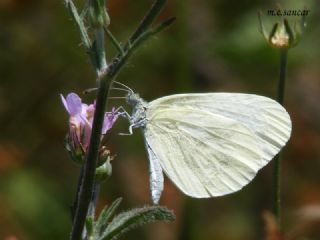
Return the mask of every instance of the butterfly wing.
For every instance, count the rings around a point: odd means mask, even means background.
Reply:
[[[153,150],[148,142],[147,138],[145,136],[145,146],[148,154],[149,162],[150,183],[151,195],[152,200],[154,204],[158,204],[163,188],[164,179],[162,170],[159,159],[157,157]]]
[[[262,160],[260,168],[266,165],[280,150],[287,142],[291,134],[291,122],[290,117],[286,110],[279,104],[275,101],[269,98],[252,94],[230,93],[206,93],[204,94],[180,94],[163,97],[155,100],[150,103],[150,108],[172,107],[195,108],[233,119],[249,128],[255,135],[259,145],[262,150]]]
[[[147,111],[147,123],[144,129],[144,133],[148,146],[155,158],[159,160],[162,168],[167,175],[180,190],[191,197],[201,198],[224,195],[238,190],[250,182],[256,174],[260,167],[262,159],[261,157],[262,153],[255,135],[249,128],[235,120],[213,113],[195,108],[189,108],[177,106],[169,107],[149,107]]]

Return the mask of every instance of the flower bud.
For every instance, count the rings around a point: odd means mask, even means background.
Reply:
[[[85,152],[81,145],[82,144],[75,144],[75,143],[71,138],[69,134],[67,134],[65,138],[65,145],[64,143],[65,148],[69,154],[70,158],[76,163],[79,164],[83,164],[85,159]]]
[[[112,172],[112,168],[111,161],[112,161],[114,157],[109,155],[105,163],[100,166],[96,168],[95,177],[96,181],[100,182],[107,179],[107,178],[111,176]]]
[[[273,28],[269,37],[269,42],[273,47],[278,48],[287,48],[291,47],[293,42],[294,42],[294,37],[290,27],[287,20],[285,18],[281,24],[276,23]]]
[[[107,27],[110,23],[110,18],[106,10],[105,4],[105,0],[89,0],[88,14],[88,18],[90,25],[94,28]]]
[[[300,28],[298,28],[296,23],[295,21],[294,27],[293,29],[286,18],[283,18],[282,21],[274,24],[272,29],[269,34],[267,32],[264,27],[261,17],[261,14],[259,13],[260,32],[262,33],[264,37],[271,46],[275,48],[283,49],[287,49],[293,47],[298,44],[301,34],[302,34],[305,23],[304,24],[305,18],[303,17],[302,16],[301,21]]]

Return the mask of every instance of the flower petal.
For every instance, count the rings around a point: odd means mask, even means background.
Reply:
[[[60,94],[60,97],[63,104],[68,113],[69,113],[68,105],[66,101],[66,100],[62,94]]]
[[[90,142],[91,134],[92,130],[92,126],[85,124],[84,126],[83,124],[82,137],[82,143],[83,147],[87,150],[88,147]]]
[[[104,117],[104,121],[102,130],[102,134],[106,134],[107,131],[111,129],[113,125],[116,121],[117,120],[118,116],[117,112],[114,107],[113,107],[111,112],[106,112]]]
[[[82,108],[82,103],[81,99],[77,94],[73,93],[69,93],[67,96],[66,100],[67,108],[68,111],[71,116],[78,115],[76,114],[81,114]]]
[[[94,115],[95,111],[95,105],[91,104],[86,108],[86,117],[87,119],[91,124],[92,125]]]

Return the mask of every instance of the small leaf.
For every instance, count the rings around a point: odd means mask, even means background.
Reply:
[[[88,236],[92,236],[93,230],[93,218],[92,216],[88,216],[86,219],[86,222],[85,222],[87,234]]]
[[[86,29],[84,23],[79,14],[77,9],[72,0],[65,0],[65,3],[70,13],[78,27],[80,32],[82,41],[87,50],[90,49],[91,45],[91,42]]]
[[[157,221],[166,221],[164,222],[172,221],[176,218],[173,212],[164,207],[154,206],[149,206],[141,208],[133,209],[126,212],[120,214],[116,216],[113,220],[107,227],[99,239],[100,240],[113,240],[117,238],[124,233],[132,229],[145,224]]]
[[[129,44],[133,42],[137,39],[146,31],[147,31],[150,26],[151,26],[155,19],[159,14],[164,6],[166,2],[166,0],[155,0],[152,6],[145,16],[141,22],[138,27],[132,35],[129,40]],[[124,48],[127,49],[128,45]]]
[[[99,236],[105,229],[112,214],[113,214],[120,204],[122,200],[122,198],[117,198],[109,207],[107,206],[105,207],[100,214],[95,225],[95,236]]]
[[[151,29],[152,34],[155,34],[160,32],[170,26],[176,19],[175,17],[171,17],[167,19],[158,24],[155,28]]]

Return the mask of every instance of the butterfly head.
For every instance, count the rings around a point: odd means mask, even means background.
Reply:
[[[144,105],[145,101],[139,96],[139,94],[129,91],[126,97],[126,99],[127,103],[133,106],[142,105]]]

